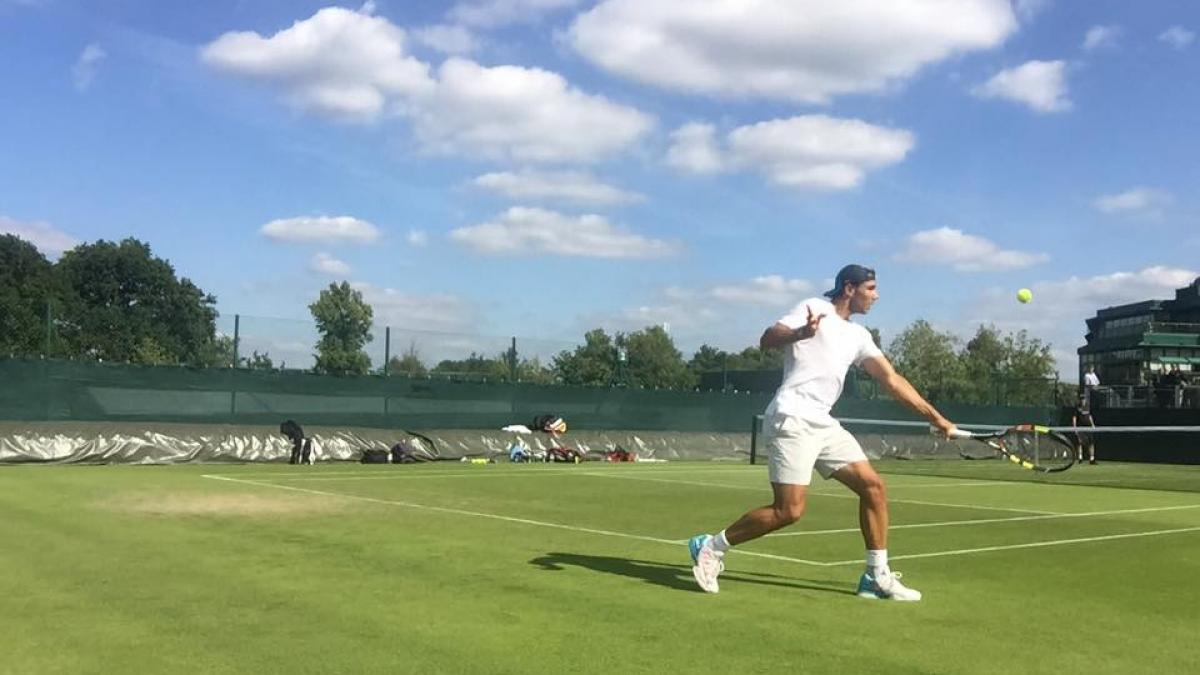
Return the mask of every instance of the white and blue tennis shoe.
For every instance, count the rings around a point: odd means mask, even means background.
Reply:
[[[857,595],[862,598],[873,599],[889,599],[899,601],[919,601],[923,598],[921,592],[904,586],[900,581],[901,573],[897,572],[887,571],[873,575],[868,572],[864,572],[859,581]]]
[[[702,590],[709,593],[719,593],[718,577],[724,569],[723,556],[712,547],[712,535],[702,534],[690,538],[688,542],[689,551],[693,565],[692,569],[694,578]]]

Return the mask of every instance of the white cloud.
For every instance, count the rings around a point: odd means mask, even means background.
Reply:
[[[970,325],[989,323],[1006,330],[1025,330],[1053,345],[1060,373],[1073,380],[1077,372],[1077,360],[1074,349],[1085,344],[1086,320],[1103,308],[1154,299],[1169,299],[1174,297],[1174,290],[1188,285],[1200,275],[1198,271],[1162,266],[1152,266],[1133,272],[1117,272],[1089,277],[1072,276],[1066,279],[1035,282],[1029,285],[1035,298],[1028,304],[1019,304],[1014,297],[1016,289],[993,289],[970,303],[966,318]]]
[[[1084,40],[1082,44],[1082,48],[1089,51],[1100,48],[1111,47],[1115,47],[1121,32],[1120,27],[1113,25],[1109,26],[1097,25],[1092,27],[1086,32]]]
[[[426,232],[418,230],[412,230],[406,235],[406,240],[411,246],[418,247],[422,247],[428,245],[429,237]]]
[[[725,137],[723,149],[717,147],[712,126],[693,123],[680,128],[672,136],[674,143],[668,152],[667,163],[692,172],[708,173],[717,171],[758,170],[775,184],[806,189],[847,189],[859,185],[868,171],[900,162],[915,145],[914,136],[908,131],[875,126],[856,119],[835,118],[822,115],[806,115],[763,122],[734,129]]]
[[[708,293],[713,299],[736,305],[761,305],[771,307],[785,307],[793,305],[815,289],[812,283],[801,279],[787,279],[780,275],[768,275],[754,278],[744,283],[728,285],[720,285],[712,288]]]
[[[1053,0],[1015,0],[1014,4],[1015,10],[1019,18],[1024,22],[1029,22],[1039,14],[1048,8]]]
[[[544,209],[528,207],[512,207],[497,219],[479,225],[456,229],[450,233],[450,238],[457,243],[481,253],[497,255],[530,254],[543,254],[603,258],[661,258],[677,253],[680,247],[676,243],[645,237],[614,226],[600,215],[571,216]]]
[[[716,128],[711,124],[697,123],[687,123],[670,134],[672,144],[668,151],[666,162],[670,166],[694,173],[705,174],[723,171],[724,161],[715,139]]]
[[[99,45],[89,44],[83,50],[72,68],[72,77],[76,89],[81,92],[88,91],[94,82],[99,65],[108,55]]]
[[[906,247],[893,257],[898,260],[914,263],[951,266],[954,270],[967,272],[1016,269],[1023,268],[1048,261],[1050,257],[1046,254],[1002,249],[990,240],[947,227],[917,232],[908,238]]]
[[[335,7],[318,10],[315,15],[269,37],[247,31],[226,33],[202,49],[201,57],[204,62],[218,69],[250,78],[272,82],[283,88],[292,104],[301,109],[352,121],[372,121],[380,116],[390,99],[419,94],[433,88],[428,66],[405,53],[405,32],[383,18]]]
[[[24,222],[0,215],[0,234],[9,234],[14,235],[32,244],[45,255],[52,257],[56,257],[65,251],[77,246],[80,242],[73,237],[55,228],[48,223],[40,221]]]
[[[486,67],[465,59],[452,58],[443,63],[438,72],[439,82],[433,95],[413,113],[415,133],[426,149],[435,152],[522,162],[559,162],[592,161],[627,149],[653,127],[653,119],[635,109],[614,103],[601,96],[590,95],[572,87],[559,74],[539,69],[514,66]]]
[[[429,65],[405,54],[406,32],[383,18],[338,8],[326,8],[269,38],[250,32],[227,32],[202,50],[202,59],[211,66],[278,87],[293,105],[315,114],[351,121],[374,122],[386,115],[410,120],[418,143],[426,151],[481,159],[526,162],[592,162],[628,149],[653,127],[654,119],[637,110],[573,88],[561,75],[541,69],[512,66],[487,67],[456,56],[444,62],[433,75]]]
[[[623,309],[612,312],[601,312],[585,314],[581,318],[587,326],[603,326],[613,331],[632,332],[651,326],[662,326],[674,337],[681,333],[689,333],[704,332],[710,336],[707,329],[721,324],[722,313],[711,307],[676,304],[648,304]]]
[[[1003,70],[992,77],[985,83],[974,88],[971,93],[981,98],[1002,98],[1025,104],[1035,111],[1041,113],[1063,112],[1071,109],[1071,103],[1068,98],[1065,76],[1065,61],[1039,61],[1033,60],[1025,63],[1015,68]]]
[[[310,263],[310,270],[321,274],[338,277],[346,277],[350,275],[352,271],[350,266],[342,260],[336,258],[326,253],[322,252],[315,255]]]
[[[625,204],[644,200],[642,195],[615,187],[601,182],[588,173],[571,171],[555,172],[542,172],[525,170],[520,172],[493,172],[476,177],[472,182],[475,187],[502,194],[513,200],[537,201],[541,200],[598,205]]]
[[[620,76],[669,89],[702,94],[757,97],[823,104],[839,94],[881,91],[910,79],[923,67],[955,55],[998,46],[1017,29],[1016,20],[1008,0],[859,0],[855,2],[830,2],[826,0],[758,0],[754,2],[732,2],[728,0],[604,0],[575,19],[565,38],[583,57]]]
[[[303,217],[274,220],[262,226],[259,232],[271,240],[283,242],[318,243],[343,243],[364,244],[371,243],[379,239],[381,234],[378,228],[369,222],[348,216],[333,217],[319,216],[317,217]]]
[[[478,51],[479,43],[470,31],[463,26],[442,24],[423,27],[414,31],[413,36],[415,40],[431,48],[443,53],[457,55],[463,55]]]
[[[1191,44],[1195,38],[1194,32],[1178,25],[1173,25],[1158,36],[1159,40],[1178,50],[1182,50]]]
[[[473,0],[468,2],[461,2],[453,7],[448,14],[452,20],[473,26],[492,27],[518,23],[527,23],[535,20],[545,13],[556,10],[571,8],[579,4],[580,0]]]
[[[667,326],[672,335],[684,341],[712,344],[726,344],[737,351],[757,341],[759,331],[779,317],[775,311],[789,308],[814,293],[814,284],[806,280],[786,278],[780,275],[767,275],[743,281],[696,288],[670,287],[663,289],[654,301],[614,311],[590,313],[581,317],[587,327],[604,326],[613,330],[632,331],[655,325]],[[747,333],[745,327],[747,321],[754,328]]]
[[[1121,193],[1101,196],[1095,200],[1094,205],[1098,210],[1106,214],[1136,212],[1144,212],[1155,213],[1171,203],[1172,199],[1170,193],[1159,189],[1147,187],[1136,187]]]
[[[365,301],[372,306],[375,326],[389,326],[417,331],[433,331],[456,332],[467,330],[477,322],[476,309],[471,302],[453,294],[415,294],[392,288],[381,288],[368,283],[351,283],[352,287],[362,292]]]

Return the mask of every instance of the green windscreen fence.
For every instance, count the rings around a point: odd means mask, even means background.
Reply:
[[[541,414],[554,413],[567,419],[573,429],[610,429],[694,432],[750,432],[750,419],[765,409],[771,394],[573,387],[551,385],[463,382],[393,376],[332,377],[300,372],[272,372],[232,369],[201,369],[62,361],[0,360],[0,419],[32,421],[143,421],[223,424],[276,424],[289,417],[311,424],[379,428],[492,429],[515,423],[524,423]],[[940,407],[948,414],[1002,425],[1014,419],[1051,423],[1056,411],[1048,407],[989,407],[947,404]],[[901,420],[914,418],[913,413],[888,399],[857,399],[849,392],[834,408],[838,416]]]
[[[527,423],[539,414],[553,413],[566,418],[574,429],[622,429],[711,432],[715,431],[748,432],[746,420],[767,405],[769,395],[466,382],[374,376],[336,377],[297,372],[268,372],[230,369],[214,370],[55,361],[0,360],[0,419],[31,421],[143,421],[222,424],[276,424],[288,417],[313,425],[382,428],[492,429],[515,423]]]

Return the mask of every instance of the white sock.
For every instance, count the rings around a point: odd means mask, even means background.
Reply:
[[[888,565],[888,556],[886,548],[877,550],[867,550],[866,561],[867,571],[873,575],[879,573],[886,573],[890,572]]]
[[[717,552],[722,554],[729,550],[732,546],[727,540],[724,529],[712,538],[711,543],[712,548]]]

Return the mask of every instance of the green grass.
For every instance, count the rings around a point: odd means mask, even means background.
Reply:
[[[695,588],[682,539],[701,531],[713,531],[770,497],[764,468],[738,465],[673,463],[661,465],[190,466],[8,467],[0,477],[0,673],[249,673],[669,673],[845,672],[850,673],[1193,672],[1200,560],[1200,496],[1187,493],[1027,482],[974,481],[934,476],[890,475],[893,566],[926,595],[921,604],[871,602],[853,596],[863,545],[854,529],[857,504],[839,484],[817,481],[806,518],[795,527],[730,553],[720,595],[705,595]],[[1038,512],[1108,514],[1027,519]],[[1184,532],[1103,539],[1097,538],[1189,528]],[[1037,547],[1027,543],[1088,540]]]

